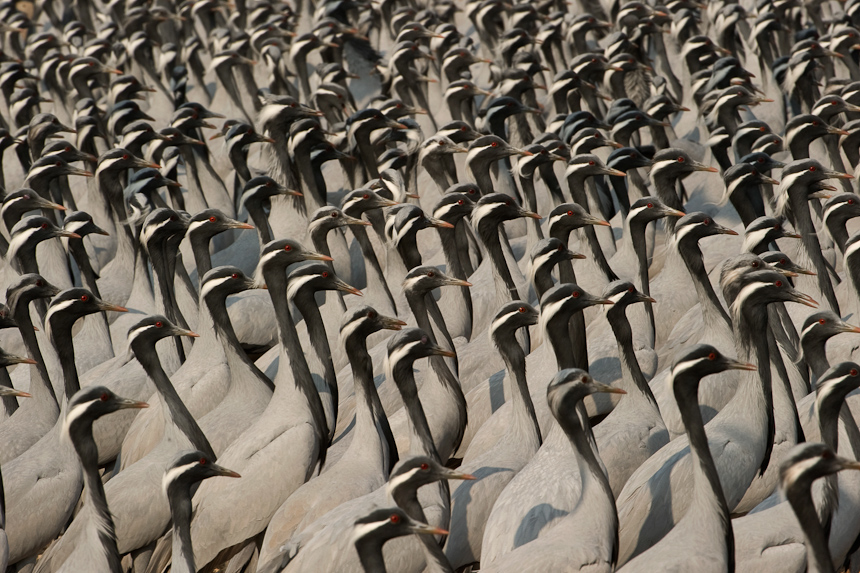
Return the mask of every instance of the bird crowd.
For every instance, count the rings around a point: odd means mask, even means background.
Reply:
[[[860,471],[860,449],[860,201],[860,0],[659,1],[584,0],[1,0],[0,16],[0,291],[0,573],[278,573],[811,572],[860,571]]]

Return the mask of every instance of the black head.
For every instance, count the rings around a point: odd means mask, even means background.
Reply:
[[[556,419],[566,418],[570,413],[575,411],[576,405],[587,396],[597,393],[607,393],[626,394],[624,390],[603,384],[596,381],[584,370],[573,368],[559,371],[548,384],[547,391],[547,401],[552,412]]]
[[[600,304],[611,305],[613,301],[592,295],[573,283],[562,283],[555,286],[545,292],[540,302],[540,322],[545,332],[550,323],[559,319],[567,321],[574,312],[581,311],[588,307]]]
[[[6,195],[0,208],[0,215],[4,216],[8,213],[18,213],[22,214],[32,210],[46,208],[44,209],[65,210],[63,206],[45,199],[34,190],[30,188],[23,188]]]
[[[616,280],[609,284],[604,290],[602,294],[603,299],[613,302],[611,306],[607,306],[608,310],[622,309],[632,304],[643,302],[648,302],[652,303],[656,302],[653,298],[638,291],[631,282],[623,280]]]
[[[53,222],[46,218],[41,216],[30,216],[21,220],[13,226],[11,233],[11,240],[7,251],[9,256],[14,256],[23,248],[34,248],[39,242],[58,237],[79,238],[81,237],[75,233],[66,231],[55,226]]]
[[[410,518],[404,511],[396,507],[384,509],[377,509],[365,516],[356,520],[353,527],[352,540],[357,547],[367,543],[380,546],[391,539],[412,534],[439,534],[446,535],[448,531],[428,525]]]
[[[428,456],[419,455],[410,457],[399,462],[392,470],[389,479],[387,488],[391,492],[404,488],[415,490],[422,486],[430,484],[440,480],[447,479],[474,480],[474,476],[453,470],[443,466],[432,458]]]
[[[63,427],[63,433],[73,439],[83,431],[87,431],[95,420],[105,415],[124,409],[133,409],[148,408],[147,403],[119,397],[109,389],[103,386],[87,386],[76,392],[70,399]]]
[[[231,219],[218,209],[206,209],[194,215],[188,222],[187,234],[192,238],[199,237],[210,238],[222,232],[233,229],[255,229],[252,225]]]
[[[600,158],[595,155],[589,154],[580,154],[574,156],[569,160],[565,175],[568,179],[573,178],[583,179],[587,177],[602,175],[625,176],[624,172],[608,167]]]
[[[622,147],[611,152],[607,159],[606,165],[610,168],[625,172],[631,169],[646,167],[652,165],[652,162],[638,150],[632,147]]]
[[[540,219],[542,216],[524,209],[518,205],[515,199],[508,195],[501,193],[491,193],[480,198],[476,204],[472,214],[472,222],[477,228],[485,222],[491,223],[497,226],[506,221],[522,217],[527,217],[536,219]]]
[[[772,158],[766,153],[760,151],[749,154],[741,158],[740,162],[754,165],[761,173],[769,173],[772,169],[779,168],[783,168],[785,164]]]
[[[433,211],[433,217],[441,221],[454,225],[464,217],[470,216],[475,206],[469,195],[462,193],[446,193],[436,204]]]
[[[341,204],[341,208],[342,212],[356,218],[360,218],[363,213],[370,210],[397,205],[395,201],[383,197],[372,190],[367,188],[355,190],[346,194],[343,198]]]
[[[685,151],[675,148],[669,148],[658,151],[654,156],[651,171],[651,177],[682,178],[694,172],[699,171],[711,172],[716,173],[720,171],[717,168],[705,165],[692,159]]]
[[[788,145],[792,145],[796,142],[801,142],[808,145],[811,141],[829,134],[848,135],[846,131],[829,125],[816,115],[806,114],[794,117],[786,123],[785,130],[785,139]]]
[[[796,264],[784,253],[780,251],[767,251],[761,254],[762,260],[769,264],[773,268],[789,277],[793,277],[801,274],[806,275],[813,276],[817,274]]]
[[[698,383],[701,378],[731,369],[752,371],[756,370],[755,365],[742,362],[725,356],[716,348],[708,344],[697,344],[685,352],[675,360],[671,371],[674,382],[683,379],[685,383],[694,382],[694,388],[698,388]]]
[[[736,279],[737,294],[732,299],[724,286],[723,288],[725,297],[727,301],[731,300],[731,308],[733,313],[743,312],[747,309],[763,309],[766,305],[776,302],[795,302],[815,308],[818,304],[810,297],[794,289],[782,273],[772,268],[742,272]]]
[[[577,203],[567,203],[556,206],[549,214],[547,227],[550,235],[555,236],[588,225],[610,226],[610,223],[593,216]]]
[[[433,343],[423,330],[416,328],[406,328],[392,336],[388,343],[387,350],[387,371],[394,372],[402,368],[411,368],[413,363],[419,359],[434,355],[450,357],[454,357],[454,353],[448,351]]]
[[[495,315],[489,329],[491,338],[498,347],[502,340],[509,340],[514,337],[518,329],[523,328],[537,324],[539,319],[539,312],[527,303],[522,301],[512,301],[503,305]]]
[[[504,140],[494,135],[486,135],[478,138],[471,142],[468,151],[466,162],[471,163],[475,161],[483,163],[487,163],[515,155],[529,156],[529,152],[513,147]]]
[[[255,205],[261,207],[274,196],[279,195],[284,195],[301,196],[301,192],[289,190],[270,177],[266,176],[257,176],[248,181],[243,188],[241,203],[249,205]]]
[[[57,331],[58,326],[70,328],[77,319],[87,315],[102,311],[127,312],[127,308],[105,302],[98,298],[85,288],[71,288],[63,291],[54,297],[49,306],[44,319],[48,331]]]
[[[332,261],[331,257],[314,252],[306,249],[299,243],[290,239],[278,239],[267,244],[263,247],[257,269],[257,275],[262,276],[271,271],[284,272],[288,266],[297,263],[311,260],[324,261]]]
[[[225,301],[227,296],[236,294],[246,290],[256,288],[257,286],[254,280],[246,276],[240,269],[230,266],[221,266],[208,271],[203,277],[200,288],[200,300]]]
[[[146,351],[153,352],[158,341],[172,336],[180,336],[197,337],[197,334],[189,330],[178,327],[163,315],[152,315],[145,318],[137,323],[128,330],[127,341],[129,347],[139,358],[141,352]]]
[[[820,420],[824,416],[832,415],[836,417],[847,395],[860,387],[860,367],[856,362],[847,361],[834,365],[825,372],[817,382],[816,389],[816,409]]]
[[[860,197],[853,193],[841,193],[833,196],[824,203],[824,221],[843,222],[854,217],[860,216]]]
[[[852,175],[840,172],[827,168],[818,161],[814,159],[802,159],[793,161],[786,165],[781,174],[782,179],[779,188],[780,194],[790,192],[794,187],[799,191],[806,191],[812,183],[834,178],[849,179],[854,179]]]
[[[453,141],[460,144],[472,141],[480,137],[480,134],[470,125],[462,121],[453,121],[443,126],[437,131],[436,135],[443,135],[448,137]]]
[[[303,291],[315,292],[320,291],[337,291],[362,296],[361,291],[347,284],[336,275],[329,265],[323,262],[312,261],[299,265],[288,273],[288,281],[287,298],[292,300]]]
[[[40,275],[33,273],[22,275],[16,280],[9,285],[6,291],[6,298],[7,302],[16,301],[15,304],[28,304],[32,301],[37,299],[54,297],[60,292],[58,288],[51,284]]]
[[[473,286],[469,282],[448,276],[441,271],[437,267],[429,266],[419,266],[410,270],[405,277],[403,284],[403,288],[404,292],[414,292],[425,293],[437,288],[445,286],[459,286],[468,287]]]
[[[26,181],[33,182],[40,180],[52,180],[62,176],[74,175],[88,177],[92,176],[91,172],[75,167],[68,162],[60,155],[56,154],[54,155],[47,155],[40,158],[33,163],[27,173]]]
[[[428,217],[418,205],[406,204],[402,204],[397,206],[396,210],[389,212],[385,227],[386,233],[392,241],[394,245],[398,245],[405,239],[410,239],[414,240],[417,232],[423,229],[432,227],[443,228],[453,228],[451,224],[433,217]]]
[[[90,154],[82,152],[69,142],[63,140],[59,140],[47,144],[42,151],[42,156],[47,156],[49,155],[58,156],[67,162],[84,161],[88,161],[93,162],[98,161],[96,157]]]
[[[668,217],[676,217],[680,218],[684,217],[684,213],[678,210],[671,208],[666,205],[657,197],[645,197],[638,200],[631,205],[627,217],[627,222],[649,222]]]
[[[566,245],[560,240],[554,237],[549,237],[542,240],[535,244],[529,255],[532,271],[534,273],[541,269],[549,270],[561,262],[567,260],[580,259],[584,259],[586,256],[574,252],[568,249]]]
[[[208,478],[220,476],[237,478],[242,477],[237,473],[217,465],[211,457],[200,451],[187,451],[177,455],[166,469],[162,482],[163,489],[169,497],[173,491],[178,491],[180,487],[187,491],[193,484]]]
[[[310,217],[309,228],[312,232],[315,230],[322,230],[326,233],[332,229],[348,225],[369,226],[369,222],[344,214],[341,210],[333,206],[325,206],[320,208]]]
[[[701,212],[695,212],[682,216],[676,224],[674,232],[674,238],[679,243],[690,241],[696,242],[705,237],[720,235],[737,235],[737,232],[721,225],[714,221],[711,216]]]
[[[842,333],[860,333],[860,328],[849,324],[845,322],[837,315],[831,311],[827,310],[811,314],[804,321],[800,335],[802,345],[812,344],[817,345],[822,344],[835,335]]]
[[[782,222],[772,217],[763,216],[758,218],[749,224],[746,229],[743,250],[750,251],[757,245],[766,244],[776,239],[783,238],[800,238],[799,234],[787,232]]]
[[[395,318],[389,317],[379,314],[376,310],[369,306],[365,305],[360,305],[347,310],[341,323],[340,330],[341,339],[346,342],[352,339],[365,340],[368,336],[383,329],[399,331],[406,323]]]
[[[798,491],[808,492],[813,481],[824,476],[834,474],[845,469],[860,469],[860,462],[854,461],[839,457],[828,447],[821,443],[804,442],[791,449],[785,456],[780,466],[780,485],[783,491],[789,495],[793,492]]]
[[[96,177],[111,172],[117,173],[129,169],[150,167],[160,170],[160,166],[144,159],[135,156],[127,150],[122,148],[116,148],[102,154],[98,160],[98,167],[96,171]]]
[[[455,142],[451,139],[443,135],[436,135],[424,141],[422,145],[422,149],[421,153],[422,157],[428,157],[437,158],[444,155],[452,155],[456,153],[467,153],[468,149],[464,146]]]

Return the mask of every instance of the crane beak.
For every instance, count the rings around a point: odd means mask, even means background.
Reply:
[[[595,226],[602,226],[609,227],[612,225],[608,221],[602,220],[595,217],[589,215],[586,219],[585,223]]]
[[[448,535],[448,531],[443,529],[430,526],[425,524],[421,524],[416,522],[416,525],[410,526],[410,530],[414,533],[418,534],[441,535]]]
[[[117,403],[118,409],[139,409],[148,408],[149,404],[145,402],[122,398],[117,398]]]
[[[643,294],[644,293],[639,293],[638,301],[641,302],[647,302],[652,304],[656,304],[657,302],[654,298]]]
[[[210,466],[210,470],[214,473],[215,476],[228,477],[235,478],[239,478],[242,476],[236,472],[215,464]]]
[[[626,172],[621,171],[616,169],[607,167],[604,172],[608,175],[613,176],[626,177]],[[616,144],[620,149],[621,145],[620,144]]]
[[[333,261],[333,258],[329,256],[318,253],[313,252],[309,252],[305,254],[305,259],[308,260],[331,261]]]
[[[363,293],[358,289],[342,281],[337,284],[337,289],[343,292],[359,296],[363,296]]]
[[[177,328],[174,333],[174,336],[183,336],[195,338],[193,337],[199,337],[200,335],[190,330],[179,328]]]
[[[594,381],[590,384],[594,387],[594,392],[599,393],[622,394],[626,394],[625,390],[608,385],[604,384]]]
[[[427,218],[431,225],[437,228],[442,228],[453,229],[454,225],[446,221],[445,221],[431,217],[427,217]]]
[[[737,360],[729,358],[724,358],[727,369],[738,370],[755,371],[757,370],[757,366],[751,363],[747,363]]]
[[[530,218],[538,220],[542,219],[542,216],[536,213],[526,210],[520,210],[519,215],[519,216],[524,217]]]
[[[9,355],[5,357],[5,361],[9,364],[36,364],[38,362],[28,357],[24,357],[15,355]],[[30,395],[25,393],[27,398]]]
[[[475,475],[454,471],[456,470],[449,470],[442,476],[446,479],[453,479],[469,481],[476,480]]]
[[[99,310],[103,311],[122,312],[128,312],[128,309],[124,307],[102,301],[98,305]]]
[[[33,397],[29,393],[21,391],[6,387],[0,387],[0,396],[25,397]]]
[[[773,185],[779,185],[780,181],[768,176],[763,175],[762,174],[761,179],[764,183],[767,183]]]
[[[256,228],[252,225],[233,220],[228,223],[228,227],[232,229],[252,230]]]
[[[840,330],[841,332],[850,333],[860,333],[860,327],[851,325],[846,323],[842,323],[840,326]]]
[[[738,234],[737,232],[732,229],[722,226],[720,226],[716,229],[718,234],[721,234],[737,236]]]
[[[472,287],[473,284],[467,281],[459,279],[453,279],[453,278],[445,281],[445,285],[449,286],[453,286]]]
[[[62,237],[78,239],[82,237],[78,234],[70,231],[62,230],[57,231],[57,236]]]
[[[808,295],[801,293],[798,291],[794,291],[792,294],[792,301],[814,308],[818,308],[818,302]]]
[[[405,327],[407,323],[401,320],[395,318],[384,316],[379,315],[378,317],[383,326],[384,329],[397,331],[401,330],[404,325]]]
[[[816,272],[800,267],[796,266],[792,269],[798,274],[800,274],[810,276],[816,276],[817,274]]]
[[[583,260],[587,258],[584,254],[578,253],[568,250],[566,254],[569,259],[572,260]]]
[[[345,215],[344,214],[343,219],[346,225],[367,226],[371,226],[371,222]]]
[[[438,346],[433,346],[430,351],[431,355],[435,355],[452,358],[456,358],[456,353],[452,351],[445,350],[445,349]]]
[[[693,162],[693,167],[695,171],[701,171],[705,172],[718,173],[719,169],[715,167],[710,166],[697,162]]]

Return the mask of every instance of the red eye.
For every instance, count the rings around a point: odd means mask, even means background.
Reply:
[[[329,274],[327,271],[324,271],[321,276],[324,278],[328,278]]]
[[[205,466],[208,462],[206,458],[201,457],[199,461],[199,464]]]
[[[508,107],[512,107],[513,105],[513,103],[511,102],[509,102],[505,105]]]
[[[594,22],[595,24],[595,20],[594,18],[590,18],[589,17],[588,22],[593,24]]]
[[[100,399],[103,403],[104,402],[108,401],[109,397],[110,396],[106,393],[102,393],[100,397]]]
[[[41,226],[42,229],[47,229],[48,227],[48,223],[42,223]]]
[[[212,216],[208,219],[210,223],[215,223],[217,219],[216,218],[215,216]]]
[[[330,216],[333,218],[337,218],[339,215],[339,213],[337,211],[333,211]]]
[[[835,100],[831,102],[831,105],[837,105],[838,102]]]
[[[427,336],[422,336],[420,340],[420,341],[422,344],[426,344],[430,341],[429,340]]]
[[[476,192],[476,190],[474,189],[469,189],[468,193],[472,195],[474,195]]]
[[[821,319],[819,319],[818,323],[822,325],[826,324],[826,320],[823,318]]]
[[[460,128],[460,131],[464,132],[468,131],[468,127],[466,126],[464,126]]]
[[[573,216],[573,214],[574,214],[572,210],[567,211],[567,216]]]
[[[61,161],[57,161],[55,164],[56,167],[60,167],[62,166],[62,162]]]
[[[779,281],[775,281],[774,286],[778,287],[779,288],[783,286],[783,284],[781,280],[777,280]]]
[[[848,199],[847,202],[849,205],[853,205],[854,204],[854,200],[852,199]]]
[[[526,312],[526,308],[524,307],[519,307],[518,312],[520,313],[524,313]]]
[[[369,199],[369,194],[364,194],[363,197],[363,199]]]
[[[766,131],[766,127],[762,126],[758,129],[762,132],[765,132]]]
[[[82,302],[86,302],[89,300],[89,296],[87,295],[82,295],[80,298],[80,299]]]
[[[507,206],[511,206],[511,202],[510,200],[506,200],[504,204]]]
[[[679,156],[677,159],[677,160],[679,163],[683,163],[685,162],[685,158],[683,156]]]
[[[129,155],[128,154],[124,154],[122,157],[123,160],[127,160],[129,159]]]
[[[248,129],[250,130],[247,130],[246,134],[249,135],[254,134],[253,129]]]
[[[429,469],[429,464],[428,464],[425,462],[420,465],[420,469],[425,470],[425,471]]]
[[[464,200],[460,199],[457,202],[458,205],[464,205]]]
[[[366,316],[371,319],[375,319],[377,315],[376,312],[371,310],[371,311],[368,312]]]
[[[811,172],[817,171],[816,170],[816,166],[814,166],[814,165],[809,168],[810,173]]]
[[[28,200],[31,198],[29,194],[25,194],[24,196],[23,194],[23,199]]]
[[[575,291],[570,295],[574,298],[579,298],[581,295],[582,294],[578,291]]]
[[[648,209],[649,209],[653,208],[653,204],[651,203],[649,203],[646,205]]]
[[[556,250],[560,251],[560,252],[565,250],[565,246],[563,245],[559,245],[558,249]]]
[[[284,246],[284,250],[288,252],[292,250],[292,246],[288,244]]]
[[[91,67],[95,64],[92,62],[88,62],[88,67]]]
[[[491,144],[492,147],[498,147],[498,142],[494,141]]]
[[[440,140],[438,143],[438,145],[442,146],[446,145],[446,142],[444,140]]]
[[[712,361],[716,359],[716,353],[711,352],[708,356],[708,358],[711,362]]]
[[[266,181],[264,186],[271,187],[274,185],[272,181]]]
[[[818,121],[813,121],[812,124],[814,126],[818,126]]]
[[[592,160],[591,160],[587,163],[591,166],[595,165],[595,162]]]
[[[757,261],[753,261],[751,265],[753,268],[757,268],[759,267],[759,263]]]
[[[711,222],[712,221],[708,218],[707,217],[704,221],[703,219],[703,223],[705,226],[709,226]]]
[[[291,108],[295,108],[296,106],[296,104],[295,103],[291,103],[290,106]]]
[[[755,176],[756,175],[758,175],[758,173],[754,168],[752,171],[751,169],[751,174]]]
[[[400,516],[396,514],[392,514],[390,517],[390,522],[393,524],[398,524],[400,521]]]
[[[161,321],[157,321],[155,324],[156,327],[158,328],[162,328],[163,326],[163,322]]]
[[[782,258],[784,259],[780,259],[779,263],[782,265],[785,265],[786,263],[786,259]]]
[[[742,91],[738,91],[737,94],[739,96],[743,96],[743,92]]]
[[[231,276],[231,278],[236,279],[238,278],[238,274],[237,273],[233,273]]]
[[[763,163],[764,162],[764,158],[759,158],[757,161],[760,163]]]
[[[858,375],[858,370],[856,369],[851,369],[849,372],[850,376],[855,377]]]
[[[43,286],[43,281],[39,280],[38,280],[35,282],[36,286],[40,286],[39,287]]]
[[[69,146],[65,147],[64,150],[65,152],[69,152],[71,151],[71,147]]]
[[[425,274],[429,277],[433,277],[435,276],[435,272],[433,271],[429,271]]]

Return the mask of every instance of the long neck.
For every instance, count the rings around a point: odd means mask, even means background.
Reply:
[[[335,410],[338,403],[338,386],[329,343],[322,317],[312,291],[307,289],[298,291],[294,298],[294,302],[304,319],[312,347],[324,369],[324,380],[331,393]]]
[[[346,353],[352,370],[353,376],[356,410],[356,436],[367,435],[376,435],[385,453],[386,458],[384,468],[385,476],[398,461],[398,452],[390,426],[373,380],[373,367],[371,358],[366,348],[366,337],[362,340],[356,340],[351,336],[345,343]]]
[[[692,504],[700,506],[694,510],[699,518],[695,523],[702,523],[704,517],[713,518],[706,523],[720,532],[723,536],[727,552],[727,563],[734,564],[734,539],[729,510],[722,488],[719,477],[709,446],[700,409],[698,405],[697,394],[699,379],[675,378],[672,383],[682,419],[688,437],[693,465],[695,498]],[[707,535],[714,533],[708,530]]]
[[[791,202],[791,212],[794,216],[794,225],[800,235],[805,254],[814,267],[818,287],[833,312],[840,314],[839,305],[830,279],[829,270],[823,256],[815,227],[810,214],[808,197],[805,192],[789,189],[788,191]]]
[[[549,323],[546,328],[547,336],[553,349],[557,363],[557,369],[560,370],[577,367],[572,348],[573,347],[568,330],[568,324],[570,320],[571,316],[555,316]]]
[[[726,326],[731,326],[731,321],[714,290],[705,268],[702,253],[697,242],[690,244],[686,242],[680,244],[673,242],[684,262],[691,277],[696,290],[698,299],[702,306],[703,317],[706,325],[715,325],[717,321],[723,320]]]
[[[671,208],[681,210],[683,206],[676,189],[675,185],[677,178],[674,176],[660,175],[659,173],[656,177],[652,177],[655,192],[658,198],[665,204]],[[674,234],[675,224],[677,220],[673,217],[668,217],[665,221],[667,231],[671,234]]]
[[[798,483],[785,494],[797,517],[806,539],[806,546],[808,569],[808,573],[834,573],[833,563],[826,536],[815,510],[810,490],[811,483],[802,484]]]
[[[154,383],[162,401],[162,412],[166,424],[171,425],[182,434],[183,434],[193,448],[200,450],[208,456],[216,457],[214,452],[206,437],[195,420],[182,401],[163,368],[155,348],[135,350],[135,355],[149,377]]]
[[[502,229],[491,222],[481,221],[478,226],[478,231],[484,244],[488,251],[489,257],[493,266],[494,281],[496,285],[496,292],[499,301],[520,300],[519,295],[506,261],[499,236]]]
[[[191,537],[190,524],[192,516],[192,508],[190,492],[180,486],[176,486],[177,490],[182,489],[182,491],[170,491],[172,495],[168,496],[173,524],[172,551],[172,561],[171,570],[175,573],[196,573]]]
[[[111,573],[121,573],[120,557],[117,548],[114,524],[108,508],[103,485],[98,468],[98,454],[96,445],[92,435],[92,422],[82,422],[87,426],[78,428],[77,437],[74,441],[74,446],[83,467],[85,507],[92,525],[97,531],[102,550]]]
[[[38,342],[29,312],[28,301],[16,299],[7,301],[11,310],[19,329],[29,358],[37,362],[30,366],[30,372],[31,382],[29,391],[37,401],[50,400],[57,404],[57,398],[50,380]]]
[[[209,250],[209,237],[199,237],[194,235],[189,237],[189,241],[191,245],[192,252],[197,270],[197,276],[201,278],[212,269],[211,256]]]
[[[616,338],[618,349],[622,374],[622,387],[628,394],[625,400],[635,399],[639,397],[643,398],[654,408],[659,409],[655,398],[646,379],[643,375],[634,351],[632,329],[626,315],[626,305],[613,305],[607,312],[607,318]]]
[[[527,421],[530,427],[534,431],[540,444],[541,438],[541,433],[534,406],[531,397],[526,375],[526,358],[525,354],[513,335],[500,337],[494,341],[506,365],[509,374],[513,379],[513,388],[509,388],[508,392],[511,397],[514,410],[519,418]]]
[[[264,271],[264,276],[275,312],[279,329],[279,338],[281,345],[279,356],[281,366],[276,377],[276,387],[285,389],[280,391],[276,390],[276,395],[294,397],[296,389],[307,401],[308,409],[321,441],[329,435],[329,431],[320,397],[312,378],[290,311],[286,295],[287,285],[285,269],[277,268],[270,271]],[[321,464],[325,456],[325,448],[321,448]],[[289,364],[289,368],[282,367]]]
[[[358,553],[362,568],[365,573],[387,573],[382,551],[382,545],[379,541],[360,539],[355,543],[355,547]]]
[[[400,393],[406,409],[406,415],[409,423],[410,433],[410,455],[427,455],[439,461],[439,455],[434,442],[424,410],[419,398],[412,365],[412,363],[399,365],[401,366],[393,371],[392,375]]]
[[[55,328],[51,326],[50,338],[59,358],[64,378],[64,395],[63,399],[66,403],[74,394],[80,390],[80,385],[75,360],[75,355],[74,344],[72,338],[71,326]]]

